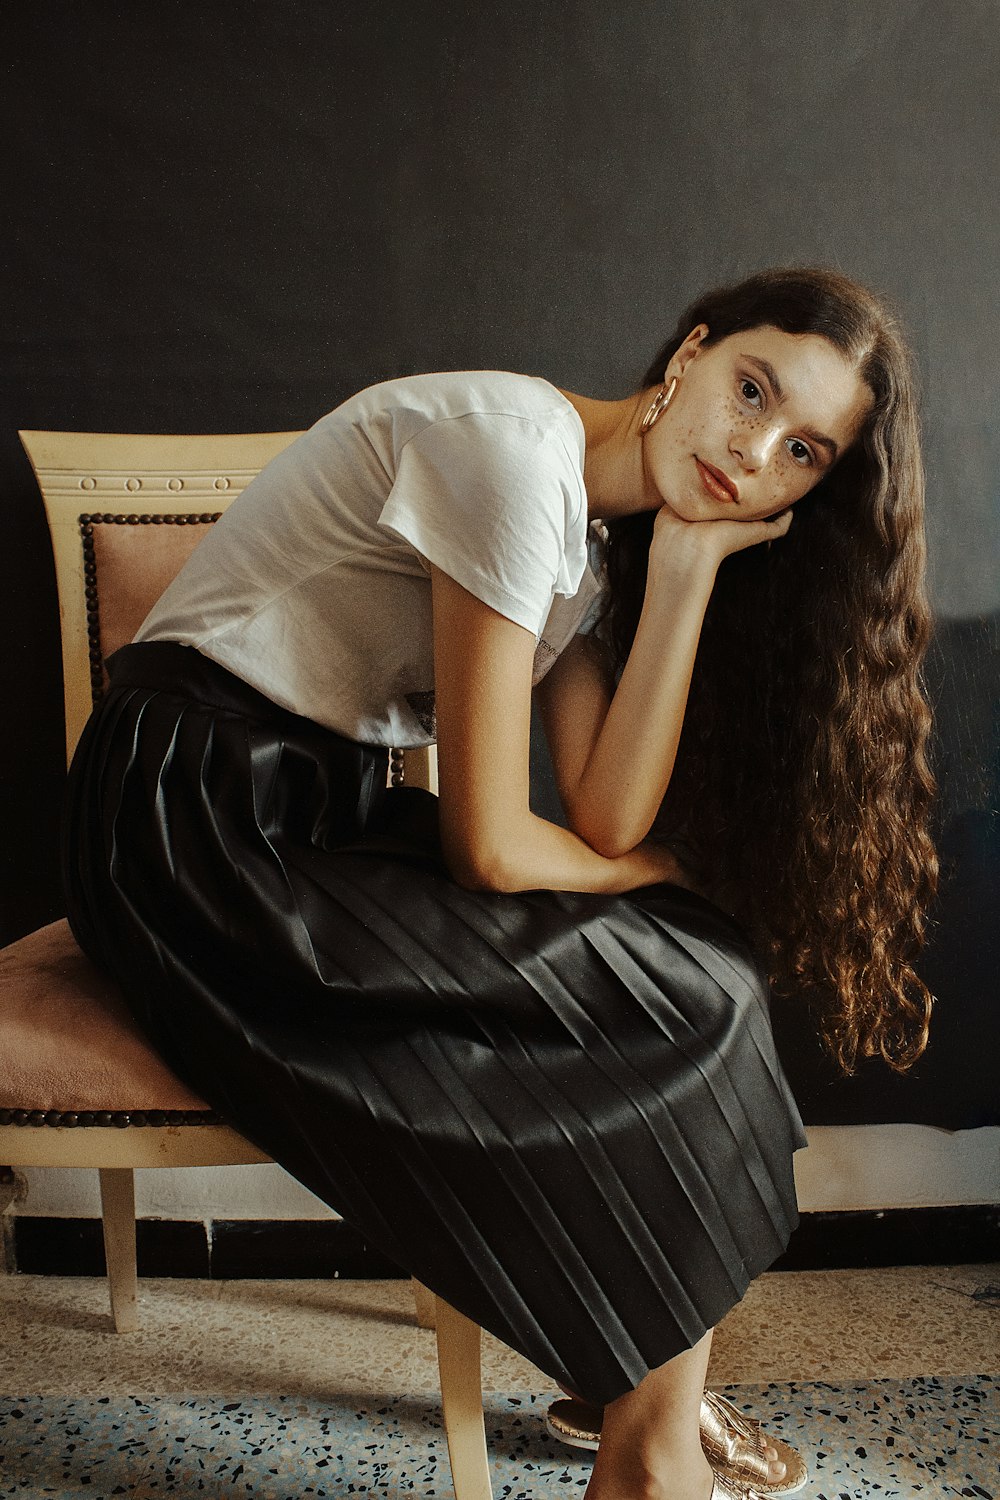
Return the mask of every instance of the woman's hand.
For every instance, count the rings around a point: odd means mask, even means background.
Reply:
[[[666,845],[647,839],[633,850],[633,857],[638,861],[637,874],[637,884],[668,882],[699,893],[699,888],[693,878],[678,858]]]
[[[792,508],[776,514],[773,518],[740,520],[726,517],[699,521],[689,521],[682,518],[667,504],[662,504],[656,515],[650,554],[650,567],[664,564],[669,567],[689,565],[711,567],[715,571],[726,556],[764,542],[768,542],[786,536],[792,522]]]

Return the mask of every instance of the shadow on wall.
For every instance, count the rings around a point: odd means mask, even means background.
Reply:
[[[1000,614],[975,618],[940,622],[927,664],[928,690],[935,712],[934,768],[941,789],[936,830],[943,874],[920,972],[936,998],[927,1053],[907,1076],[896,1075],[879,1061],[864,1062],[852,1078],[842,1078],[817,1044],[815,996],[774,1002],[774,1024],[780,1052],[806,1124],[913,1122],[955,1129],[1000,1123],[1000,1094],[995,1076],[1000,1049],[1000,805]]]

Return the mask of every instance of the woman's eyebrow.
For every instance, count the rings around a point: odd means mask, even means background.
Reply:
[[[784,399],[784,392],[779,377],[770,362],[761,357],[745,354],[740,356],[764,375],[772,389],[775,399],[779,402]]]
[[[780,403],[784,398],[784,392],[776,371],[769,361],[761,357],[743,354],[743,359],[762,373],[770,385],[776,401]],[[811,428],[802,428],[803,433],[818,445],[824,447],[827,451],[830,463],[834,462],[839,454],[839,448],[835,441]]]

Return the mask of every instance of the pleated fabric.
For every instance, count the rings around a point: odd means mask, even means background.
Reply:
[[[466,891],[450,878],[441,857],[433,796],[415,789],[385,790],[386,751],[352,743],[280,708],[190,648],[153,642],[126,647],[110,660],[111,688],[87,727],[71,769],[63,859],[70,919],[81,946],[116,975],[138,1022],[175,1072],[227,1119],[401,1266],[555,1378],[604,1403],[703,1336],[782,1250],[797,1221],[791,1157],[806,1137],[772,1043],[766,984],[738,926],[705,899],[666,883],[618,896],[537,891],[509,895]]]

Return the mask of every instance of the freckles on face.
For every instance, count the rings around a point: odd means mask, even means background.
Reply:
[[[740,451],[744,437],[748,439],[748,460],[756,458],[762,465],[752,478],[743,480],[748,502],[756,515],[777,513],[807,493],[823,476],[825,467],[805,468],[793,458],[772,418],[764,413],[749,411],[734,398],[729,398],[724,405],[724,419],[731,431],[730,447]]]

